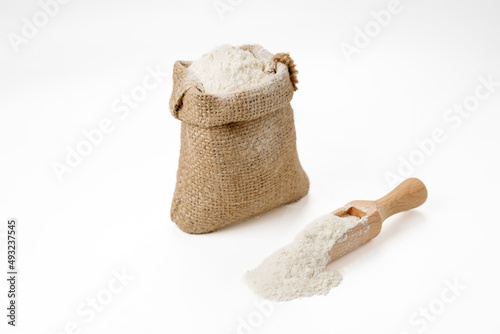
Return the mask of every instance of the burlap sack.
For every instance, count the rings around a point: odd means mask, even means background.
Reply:
[[[268,69],[272,76],[270,81],[245,91],[215,95],[205,94],[202,84],[186,70],[192,62],[178,61],[174,64],[173,79],[174,83],[170,104],[172,115],[181,121],[181,145],[176,187],[171,208],[171,219],[184,231],[190,233],[207,233],[232,223],[237,222],[299,199],[308,193],[309,181],[299,162],[296,147],[296,137],[293,114],[290,104],[297,83],[295,66],[288,54],[273,55],[258,45],[247,45],[240,47],[251,52],[258,58],[266,60],[270,65]]]

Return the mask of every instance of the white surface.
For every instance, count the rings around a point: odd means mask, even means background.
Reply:
[[[500,87],[455,129],[443,119],[448,108],[474,94],[480,76],[500,79],[499,6],[496,1],[402,1],[402,11],[348,63],[340,48],[342,42],[353,43],[356,27],[362,28],[371,21],[370,11],[387,8],[388,1],[242,1],[221,21],[210,1],[71,1],[16,54],[7,37],[8,32],[20,33],[23,17],[30,17],[40,9],[36,1],[0,2],[1,42],[0,61],[0,218],[3,234],[7,217],[18,217],[20,234],[19,327],[8,328],[2,311],[1,333],[62,333],[69,322],[77,322],[81,333],[237,333],[240,319],[259,318],[254,302],[260,302],[242,282],[242,274],[289,241],[311,220],[354,199],[376,199],[391,189],[384,175],[398,168],[398,156],[408,157],[417,147],[414,141],[428,138],[436,127],[441,127],[447,136],[412,174],[427,183],[429,201],[420,209],[388,219],[377,239],[331,265],[344,271],[344,281],[328,295],[279,304],[254,328],[246,328],[243,333],[419,333],[420,325],[410,323],[410,317],[422,307],[439,306],[442,291],[447,292],[445,280],[456,280],[466,287],[422,332],[431,333],[499,332],[500,271],[497,212],[500,186],[498,161]],[[311,180],[310,194],[299,202],[212,234],[195,237],[181,232],[168,218],[177,165],[180,123],[171,117],[167,107],[172,87],[171,70],[175,59],[191,60],[222,43],[259,43],[272,52],[289,51],[299,67],[299,89],[293,98],[300,159]],[[67,146],[74,147],[84,138],[80,131],[94,128],[106,117],[116,126],[75,170],[59,181],[52,168],[53,161],[64,161]],[[115,271],[123,269],[135,277],[90,323],[76,309],[107,286]],[[122,103],[119,114],[112,112],[113,103],[143,81],[148,67],[166,70],[168,77],[127,115]],[[6,303],[6,281],[0,280],[0,304]]]

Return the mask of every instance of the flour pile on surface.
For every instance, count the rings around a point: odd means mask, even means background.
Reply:
[[[352,216],[339,217],[332,214],[328,214],[318,218],[308,225],[295,239],[292,243],[282,248],[264,260],[260,266],[246,274],[246,281],[256,294],[275,301],[284,301],[315,295],[325,295],[342,281],[342,277],[340,273],[333,271],[327,271],[326,267],[329,261],[329,252],[338,239],[342,237],[346,231],[350,229],[360,222],[359,218]]]
[[[192,62],[188,69],[197,77],[204,87],[205,93],[209,94],[228,93],[245,90],[263,83],[271,76],[265,72],[266,68],[266,62],[255,57],[251,52],[229,45],[223,45],[202,56],[200,59]]]

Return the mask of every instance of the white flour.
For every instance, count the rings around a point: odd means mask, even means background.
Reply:
[[[206,93],[211,94],[225,93],[241,91],[262,83],[271,76],[265,73],[266,66],[265,62],[255,57],[251,52],[235,47],[228,45],[223,45],[202,56],[200,59],[192,62],[188,69],[198,78],[203,85]]]
[[[256,294],[275,301],[283,301],[315,295],[325,295],[342,281],[342,277],[340,273],[333,271],[327,271],[326,267],[329,261],[329,252],[337,240],[348,230],[357,224],[361,220],[354,216],[337,217],[331,213],[318,218],[308,225],[295,239],[292,243],[282,248],[264,260],[260,266],[246,274],[246,281]]]

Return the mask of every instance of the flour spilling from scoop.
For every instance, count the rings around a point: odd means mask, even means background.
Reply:
[[[332,214],[327,214],[316,219],[305,228],[295,239],[292,243],[280,249],[264,260],[260,266],[246,274],[245,278],[247,283],[256,294],[268,299],[276,301],[285,301],[315,295],[325,295],[342,281],[342,275],[336,271],[330,271],[326,269],[330,259],[329,252],[336,242],[341,242],[345,233],[356,225],[365,221],[364,220],[350,215],[339,217]]]

